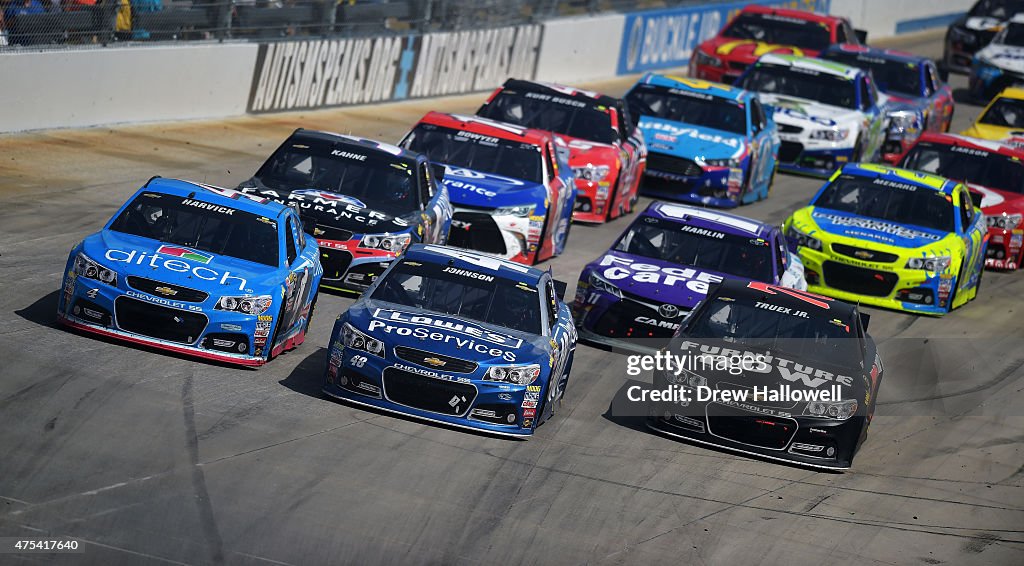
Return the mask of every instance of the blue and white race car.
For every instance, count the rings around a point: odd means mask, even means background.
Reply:
[[[100,231],[87,237],[70,251],[58,307],[58,321],[70,327],[126,341],[231,364],[258,366],[279,353],[301,344],[309,325],[322,274],[316,240],[304,236],[298,213],[292,208],[235,191],[181,180],[153,178],[131,197]]]
[[[736,81],[737,86],[756,92],[763,103],[771,108],[782,141],[778,156],[780,170],[827,177],[837,168],[848,162],[872,161],[879,156],[885,137],[887,105],[879,95],[870,72],[860,68],[815,58],[768,54],[761,57]]]
[[[410,247],[336,322],[330,344],[323,392],[328,396],[440,423],[521,438],[532,434],[538,425],[551,417],[565,392],[578,339],[568,305],[561,301],[551,274],[492,256],[442,246],[417,244]]]
[[[774,179],[780,140],[774,121],[755,95],[741,89],[700,80],[651,74],[647,73],[625,96],[632,113],[640,116],[639,127],[643,132],[648,148],[647,166],[643,192],[659,197],[721,207],[732,207],[766,198]]]

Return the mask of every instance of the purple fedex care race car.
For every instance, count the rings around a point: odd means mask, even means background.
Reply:
[[[688,206],[655,201],[631,224],[608,251],[585,267],[579,279],[574,305],[574,315],[581,339],[591,343],[637,351],[654,350],[664,345],[695,306],[706,297],[710,286],[727,278],[759,281],[805,290],[803,263],[788,250],[781,228],[739,216]]]

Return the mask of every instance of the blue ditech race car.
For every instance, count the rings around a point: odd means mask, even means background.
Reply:
[[[378,141],[333,133],[298,129],[274,152],[252,178],[242,183],[237,190],[298,207],[306,232],[317,239],[324,269],[323,286],[340,291],[361,292],[411,243],[446,243],[453,215],[447,188],[441,184],[444,166],[432,166],[424,156]]]
[[[632,113],[640,116],[639,126],[648,144],[647,170],[642,192],[659,197],[721,207],[732,207],[766,198],[773,183],[780,140],[774,121],[754,94],[730,86],[693,79],[656,75],[648,73],[625,96]]]
[[[302,343],[311,318],[322,273],[316,242],[302,233],[299,215],[292,208],[238,192],[185,181],[153,178],[140,189],[99,232],[85,238],[70,252],[58,308],[59,321],[71,327],[127,341],[232,364],[258,366],[282,351]]]
[[[481,117],[430,112],[403,138],[402,146],[427,155],[433,162],[447,165],[443,183],[448,187],[455,210],[449,245],[479,251],[526,264],[534,264],[562,253],[566,245],[576,198],[575,175],[569,164],[569,150],[554,133],[526,128]]]
[[[573,308],[581,338],[589,342],[642,351],[659,348],[676,330],[691,310],[706,296],[709,286],[728,278],[750,279],[801,289],[806,289],[802,265],[798,257],[789,251],[780,228],[738,216],[681,205],[669,204],[655,201],[642,213],[603,256],[586,266],[580,276]]]
[[[491,256],[442,246],[414,245],[337,320],[331,340],[323,392],[329,396],[458,427],[477,429],[496,434],[521,437],[531,435],[539,424],[551,417],[564,394],[571,369],[577,336],[568,306],[562,302],[550,274]]]
[[[819,468],[848,469],[865,438],[874,413],[884,369],[874,341],[867,332],[868,319],[856,306],[813,294],[761,283],[732,280],[715,287],[687,320],[663,353],[675,360],[664,370],[653,372],[653,390],[670,392],[650,401],[648,426],[665,434],[742,453]]]
[[[796,249],[804,263],[809,290],[848,301],[932,315],[941,315],[974,299],[980,286],[989,235],[985,217],[980,207],[981,195],[971,192],[962,184],[935,175],[869,164],[848,164],[836,172],[811,200],[810,205],[793,213],[785,222],[786,234],[792,248]]]

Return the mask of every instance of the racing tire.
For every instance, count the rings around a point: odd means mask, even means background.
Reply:
[[[606,213],[606,222],[614,219],[623,215],[623,206],[620,204],[617,208],[614,204],[619,192],[619,179],[616,179],[616,182],[609,196],[608,202],[609,204],[608,210]],[[612,212],[618,209],[618,213],[615,217]]]
[[[978,279],[977,281],[970,301],[974,301],[978,296],[982,287],[983,276],[985,272],[984,266],[983,264],[981,269],[978,275]]]
[[[858,135],[854,148],[853,162],[858,163],[862,162],[864,155],[863,139],[861,135]]]
[[[776,176],[778,169],[778,161],[776,160],[764,194],[760,199],[767,199],[770,194],[775,182]]]
[[[302,331],[306,334],[308,334],[309,328],[314,315],[316,303],[318,298],[318,292],[312,300],[306,322]]]
[[[952,290],[947,307],[947,313],[951,312],[955,309],[954,305],[958,292],[958,288],[961,281],[961,278],[964,272],[964,260],[962,260],[960,266],[960,267],[954,280]]]
[[[545,220],[540,233],[541,235],[537,247],[536,253],[530,265],[537,265],[546,258],[541,257],[545,239],[550,220],[551,211],[550,208],[546,211]],[[552,253],[551,257],[555,257],[554,241],[553,234],[552,237]]]
[[[954,115],[955,115],[955,104],[944,124],[943,133],[947,133],[950,131]]]
[[[273,334],[270,341],[267,344],[267,360],[268,362],[278,357],[274,353],[275,346],[278,340],[283,320],[284,308],[284,304],[282,304],[277,315],[277,323]],[[278,354],[279,355],[284,352],[283,348]]]

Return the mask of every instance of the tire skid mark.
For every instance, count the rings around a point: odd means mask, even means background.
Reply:
[[[1000,384],[1007,379],[1011,377],[1024,366],[1024,356],[1017,359],[1000,371],[991,379],[962,391],[904,400],[880,401],[876,404],[880,406],[891,405],[896,405],[930,401],[938,400],[972,394],[989,389]]]

